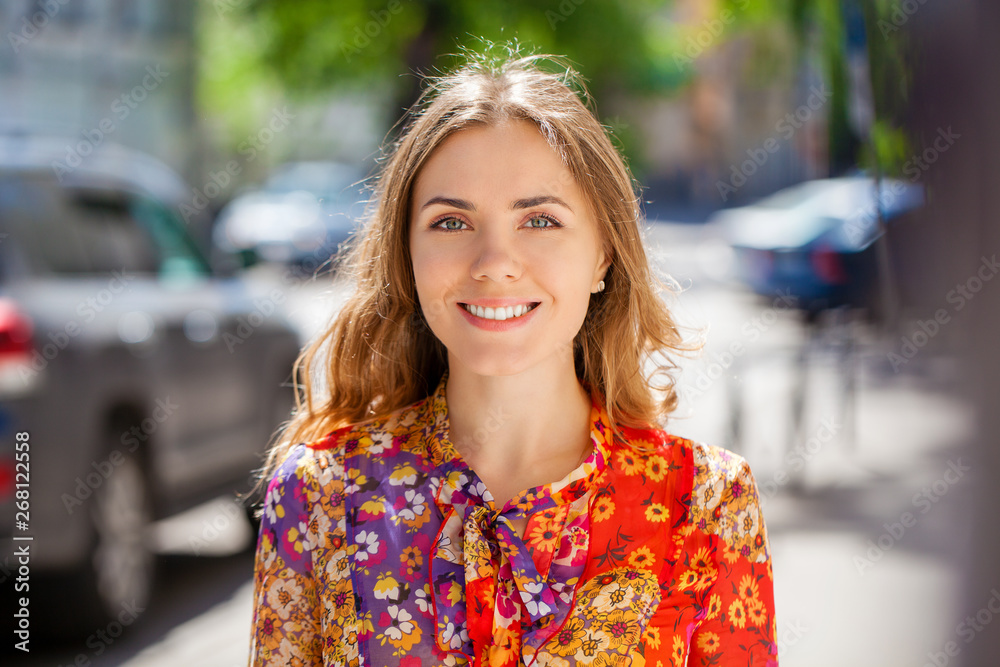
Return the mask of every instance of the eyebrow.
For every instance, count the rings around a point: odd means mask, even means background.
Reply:
[[[476,208],[474,204],[466,200],[455,198],[439,196],[435,196],[425,202],[421,208],[421,210],[425,209],[435,204],[439,204],[468,211],[475,212]]]
[[[511,206],[511,210],[517,210],[531,208],[544,204],[552,204],[559,205],[571,211],[573,210],[565,201],[558,197],[550,195],[539,195],[533,197],[525,198],[514,201]],[[422,205],[421,210],[425,209],[433,205],[439,204],[472,212],[476,211],[475,205],[471,202],[467,200],[449,197],[440,196],[436,196],[431,198]]]
[[[563,199],[550,195],[540,195],[533,197],[517,200],[512,205],[512,209],[516,210],[519,209],[532,208],[544,204],[552,204],[559,205],[571,211],[573,210]]]

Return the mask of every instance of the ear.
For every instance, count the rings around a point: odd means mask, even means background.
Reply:
[[[598,283],[604,279],[612,260],[613,253],[610,248],[603,247],[599,250],[598,259],[593,276],[591,288],[590,292],[596,292],[598,287]]]

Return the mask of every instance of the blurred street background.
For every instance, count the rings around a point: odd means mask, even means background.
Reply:
[[[642,188],[648,252],[684,333],[706,343],[700,355],[677,360],[681,404],[667,426],[674,433],[731,449],[750,460],[763,501],[774,565],[780,664],[802,667],[996,665],[1000,650],[1000,555],[995,518],[1000,511],[996,332],[1000,327],[997,130],[1000,9],[986,0],[563,0],[480,3],[463,0],[122,0],[0,0],[0,522],[4,665],[246,665],[251,614],[253,472],[272,434],[291,409],[290,370],[298,349],[322,330],[352,288],[335,257],[363,216],[369,177],[401,114],[419,95],[421,76],[453,67],[461,49],[500,51],[512,39],[530,51],[566,55],[586,79],[600,120],[613,131]]]

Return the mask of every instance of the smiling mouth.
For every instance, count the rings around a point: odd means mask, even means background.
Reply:
[[[463,303],[461,306],[471,314],[482,319],[491,320],[504,321],[510,319],[515,319],[526,314],[539,305],[538,303],[524,304],[519,304],[515,306],[497,307],[486,307]]]

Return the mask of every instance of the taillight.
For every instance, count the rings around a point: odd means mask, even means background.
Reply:
[[[15,303],[9,299],[0,299],[0,360],[5,360],[11,357],[29,357],[32,347],[32,322],[18,310]]]
[[[33,348],[32,340],[33,326],[31,320],[21,312],[14,301],[0,297],[0,396],[10,396],[27,392],[35,387],[38,373],[31,368]]]
[[[814,268],[818,276],[825,284],[832,285],[842,285],[848,283],[848,277],[844,268],[841,255],[834,250],[828,247],[818,247],[811,254],[811,260]]]
[[[12,460],[4,460],[0,461],[0,501],[5,501],[14,496],[15,481],[14,461]]]

